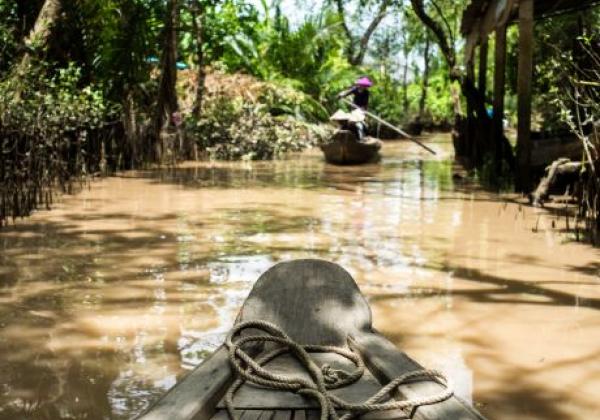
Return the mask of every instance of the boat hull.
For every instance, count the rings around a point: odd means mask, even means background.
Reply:
[[[277,264],[259,278],[238,314],[236,325],[255,322],[271,323],[286,333],[294,342],[351,349],[359,354],[366,366],[363,377],[352,384],[330,391],[338,397],[356,404],[365,401],[383,386],[398,377],[424,369],[372,328],[371,308],[348,272],[339,266],[330,262],[308,259]],[[189,420],[196,419],[229,420],[224,396],[234,380],[227,347],[223,345],[175,386],[138,419],[145,420]],[[244,383],[232,399],[238,419],[276,419],[287,420],[319,418],[319,401],[294,392],[271,389]],[[455,395],[442,401],[413,407],[411,419],[477,420],[484,419],[478,412]],[[417,399],[440,392],[444,388],[437,382],[426,380],[404,384],[395,399]],[[283,354],[263,366],[278,374],[304,376],[303,367],[287,354]],[[309,355],[319,367],[332,366],[351,371],[353,366],[347,366],[348,360],[335,358],[336,353],[318,352]],[[384,412],[368,414],[367,418],[406,419],[406,410],[389,410]],[[271,352],[269,348],[260,346],[248,350],[252,357]]]
[[[356,137],[351,131],[345,130],[338,130],[329,143],[321,146],[323,152],[326,160],[329,163],[340,165],[354,165],[363,164],[375,161],[379,158],[379,152],[382,146],[382,141],[367,136],[364,141],[359,142]]]

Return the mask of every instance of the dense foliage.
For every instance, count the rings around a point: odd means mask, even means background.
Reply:
[[[581,188],[577,191],[578,199],[580,204],[579,215],[587,225],[585,231],[590,233],[591,241],[596,244],[600,244],[600,38],[594,32],[586,31],[578,40],[576,49],[570,53],[559,55],[571,65],[567,66],[561,65],[556,60],[553,71],[560,75],[564,82],[561,93],[555,96],[552,104],[560,110],[559,114],[562,122],[567,124],[571,131],[576,135],[583,145],[583,170],[581,176]]]
[[[201,155],[230,159],[266,159],[322,141],[314,125],[324,121],[341,105],[335,96],[363,74],[374,80],[370,109],[392,123],[429,128],[450,127],[457,110],[465,110],[465,88],[457,74],[465,72],[461,62],[463,45],[458,28],[468,0],[346,0],[298,1],[293,11],[280,0],[41,0],[24,2],[0,0],[0,122],[2,197],[0,220],[29,213],[56,184],[66,189],[79,175]],[[584,14],[560,16],[536,24],[534,107],[536,130],[565,129],[565,113],[575,116],[571,90],[562,87],[571,82],[560,66],[563,62],[578,63],[574,39],[562,36],[565,32],[582,35],[597,27],[598,10]],[[517,32],[513,26],[509,31],[506,120],[515,123]],[[246,87],[227,82],[241,73],[261,85],[249,98]],[[493,63],[493,38],[488,54],[489,74],[485,98],[491,98]],[[430,15],[445,35],[444,43],[424,21],[423,13]],[[485,156],[479,164],[497,168],[494,156]]]
[[[275,117],[269,114],[258,111],[254,105],[240,101],[234,101],[221,97],[208,100],[202,117],[198,119],[190,129],[190,133],[199,139],[200,146],[207,151],[210,157],[217,159],[235,160],[240,159],[270,159],[291,151],[298,151],[310,146],[318,144],[320,139],[314,135],[311,126],[302,123],[295,119],[288,116]]]
[[[206,151],[208,156],[214,159],[236,160],[241,159],[269,159],[322,143],[330,132],[326,126],[311,123],[327,116],[326,110],[305,94],[293,89],[280,86],[271,82],[261,82],[250,76],[230,77],[215,70],[209,74],[209,81],[222,86],[217,89],[208,89],[200,117],[190,117],[186,123],[186,135],[195,139],[200,150]],[[229,88],[223,89],[224,84]]]
[[[115,165],[115,157],[110,152],[113,138],[119,133],[115,124],[108,121],[116,117],[116,109],[107,103],[100,90],[91,85],[81,89],[77,86],[81,76],[77,68],[70,66],[57,72],[53,77],[47,77],[42,67],[20,79],[10,78],[0,83],[0,195],[0,224],[11,216],[26,215],[39,204],[52,202],[52,188],[59,185],[64,191],[71,188],[71,182],[80,180],[81,176],[99,172],[109,164]]]

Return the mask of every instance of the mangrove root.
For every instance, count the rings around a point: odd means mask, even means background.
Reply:
[[[566,158],[560,158],[554,162],[545,169],[545,175],[541,180],[535,191],[529,196],[530,202],[535,206],[541,207],[548,198],[550,189],[560,181],[565,181],[568,185],[578,180],[580,175],[584,169],[585,165],[580,162],[573,162]]]

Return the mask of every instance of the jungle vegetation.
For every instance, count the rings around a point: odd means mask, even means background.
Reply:
[[[299,0],[297,9],[286,8],[281,0],[0,0],[0,225],[15,217],[24,216],[40,205],[50,205],[54,191],[68,191],[88,176],[157,163],[161,164],[210,156],[222,159],[264,159],[319,143],[328,133],[320,124],[339,106],[334,96],[361,75],[368,75],[375,81],[371,109],[392,123],[403,125],[417,124],[430,129],[451,128],[456,115],[463,112],[471,88],[464,83],[461,55],[464,44],[458,28],[468,0]],[[598,144],[588,139],[589,121],[597,121],[598,69],[598,10],[555,18],[537,24],[535,122],[546,130],[568,126],[588,141],[588,160],[598,163]],[[508,76],[507,120],[514,121],[516,74]],[[516,31],[509,30],[509,61],[516,56]]]

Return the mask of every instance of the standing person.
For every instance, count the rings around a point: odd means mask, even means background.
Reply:
[[[364,139],[367,128],[366,124],[364,121],[364,111],[368,110],[369,98],[369,88],[374,85],[368,77],[362,77],[355,81],[354,86],[338,94],[338,98],[343,98],[353,94],[353,103],[356,108],[354,113],[362,113],[354,122],[356,128],[358,140],[361,141]]]
[[[338,94],[338,98],[343,98],[353,94],[353,103],[358,107],[366,111],[368,109],[369,97],[369,89],[374,85],[368,77],[361,77],[355,82],[354,86]]]

